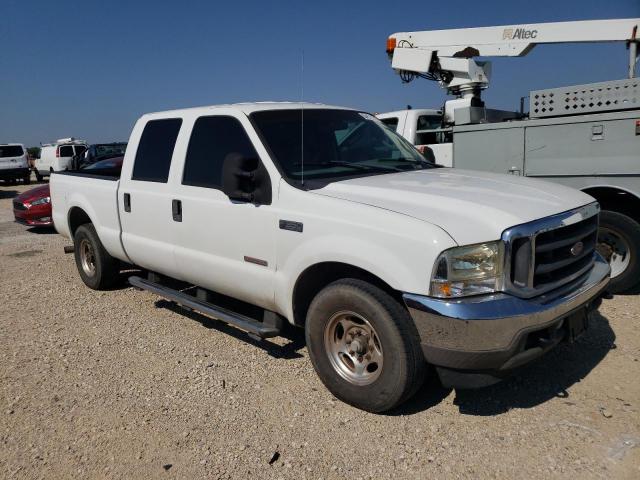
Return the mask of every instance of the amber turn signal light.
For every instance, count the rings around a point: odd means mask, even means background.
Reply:
[[[386,50],[387,54],[392,54],[396,47],[396,38],[392,37],[388,37],[386,46]]]

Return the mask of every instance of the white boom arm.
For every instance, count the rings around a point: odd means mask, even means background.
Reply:
[[[491,72],[490,61],[475,61],[473,57],[522,57],[539,44],[594,42],[627,42],[630,50],[629,77],[634,77],[638,40],[637,36],[640,18],[623,19],[579,21],[517,25],[395,33],[390,36],[387,42],[387,51],[392,61],[392,68],[398,72],[405,82],[419,76],[438,81],[451,94],[470,99],[475,98],[479,100],[480,91],[488,86]]]

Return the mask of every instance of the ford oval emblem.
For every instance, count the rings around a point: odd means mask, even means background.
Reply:
[[[579,241],[572,246],[570,251],[573,256],[579,256],[584,250],[584,246],[583,242]]]

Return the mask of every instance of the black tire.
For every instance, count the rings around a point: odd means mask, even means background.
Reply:
[[[640,241],[640,223],[624,214],[613,211],[603,210],[600,215],[600,221],[599,244],[598,249],[606,258],[611,246],[603,242],[606,230],[613,232],[629,246],[629,262],[625,270],[611,279],[608,289],[611,293],[624,293],[640,283],[640,259],[639,255]]]
[[[426,365],[420,346],[419,336],[411,318],[402,305],[381,289],[366,282],[355,279],[343,279],[330,284],[316,295],[309,308],[307,315],[305,334],[308,351],[313,365],[322,382],[337,398],[358,408],[375,413],[389,410],[402,403],[417,391],[424,380]],[[333,318],[345,311],[352,312],[366,319],[375,332],[384,355],[381,370],[371,384],[357,385],[345,378],[333,364],[325,340],[325,331],[331,324]]]
[[[29,174],[24,177],[23,176],[23,181],[25,185],[29,185],[31,182],[31,174],[29,171]]]
[[[37,169],[35,171],[36,179],[38,182],[42,182],[43,178],[43,177],[39,172]]]
[[[112,257],[104,248],[92,224],[84,224],[77,229],[74,236],[74,254],[77,267],[81,278],[87,287],[96,290],[101,290],[106,289],[113,285],[119,278],[119,264],[118,260]],[[83,253],[84,248],[90,248],[92,261],[86,262],[93,266],[92,270],[83,265],[83,259],[88,257],[87,253]]]

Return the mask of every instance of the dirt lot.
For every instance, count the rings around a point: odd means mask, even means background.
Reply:
[[[265,343],[250,341],[243,333],[202,316],[187,314],[151,294],[138,292],[124,286],[109,292],[92,292],[80,282],[72,256],[63,254],[64,239],[52,232],[31,229],[12,223],[11,198],[26,187],[0,186],[0,289],[3,306],[0,318],[0,441],[0,476],[4,478],[395,478],[640,478],[640,296],[621,296],[605,301],[587,334],[576,345],[559,347],[503,384],[476,391],[449,391],[430,380],[413,400],[390,415],[370,415],[335,400],[313,373],[300,332]]]

